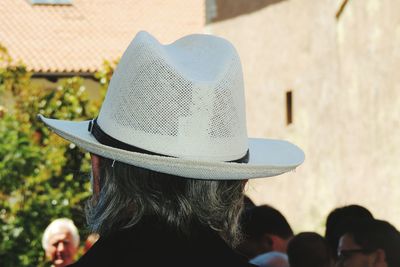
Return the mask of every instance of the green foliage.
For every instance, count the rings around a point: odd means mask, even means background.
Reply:
[[[30,76],[25,67],[22,63],[15,63],[10,56],[6,48],[0,44],[0,94],[6,90],[9,90],[16,94],[20,92],[22,88],[25,88],[29,82]]]
[[[31,75],[22,64],[13,62],[4,48],[0,46],[0,92],[10,92],[15,102],[12,111],[0,112],[0,265],[5,267],[12,266],[46,266],[44,252],[41,246],[41,237],[46,226],[54,219],[62,217],[72,218],[78,227],[83,241],[86,236],[84,215],[83,211],[84,203],[90,195],[89,172],[89,155],[84,153],[74,145],[67,142],[49,131],[35,116],[40,113],[47,117],[69,120],[83,120],[92,118],[96,116],[99,104],[89,100],[81,78],[75,77],[64,80],[55,89],[47,90],[37,86],[33,86],[30,79]],[[104,92],[114,69],[112,63],[106,63],[103,71],[97,75],[101,81]]]
[[[98,79],[99,82],[101,86],[100,95],[101,93],[101,99],[104,99],[105,95],[107,89],[112,76],[117,65],[119,61],[119,59],[118,59],[111,61],[105,60],[103,64],[103,68],[95,74],[95,78]]]
[[[19,131],[19,124],[12,115],[5,115],[0,121],[0,131],[1,135],[0,150],[0,183],[1,193],[4,195],[10,195],[13,191],[18,189],[19,185],[24,182],[23,178],[37,172],[36,166],[40,163],[40,150],[38,146],[31,146],[29,137],[23,132]]]

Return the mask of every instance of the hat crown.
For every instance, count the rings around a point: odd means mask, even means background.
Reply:
[[[224,39],[209,35],[189,35],[169,45],[162,45],[147,32],[139,32],[125,52],[112,78],[98,118],[98,124],[109,135],[125,143],[159,154],[182,158],[213,161],[226,161],[235,160],[245,155],[248,149],[247,138],[243,76],[239,57],[233,46]]]

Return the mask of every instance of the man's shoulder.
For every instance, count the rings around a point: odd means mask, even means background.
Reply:
[[[117,233],[108,238],[100,238],[96,244],[71,267],[92,266],[100,267],[105,266],[135,266],[158,267],[170,266],[181,267],[186,266],[200,267],[208,266],[251,267],[252,265],[246,262],[244,258],[237,254],[215,233],[211,231],[205,231],[193,238],[183,238],[172,233],[162,232],[153,229],[143,228],[137,229],[133,228],[128,230]]]

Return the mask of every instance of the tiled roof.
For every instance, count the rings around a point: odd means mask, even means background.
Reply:
[[[28,69],[34,72],[49,73],[94,72],[100,68],[104,59],[112,60],[120,56],[136,33],[141,30],[147,30],[163,43],[168,43],[186,34],[202,31],[205,21],[204,1],[198,0],[74,0],[72,5],[32,5],[26,0],[0,0],[0,43],[6,47],[14,59],[20,59],[27,65]]]

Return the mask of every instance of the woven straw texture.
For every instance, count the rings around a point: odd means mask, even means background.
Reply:
[[[124,54],[111,82],[98,119],[100,125],[105,132],[117,139],[149,151],[176,157],[194,159],[206,159],[218,161],[228,161],[240,158],[245,154],[248,148],[244,104],[242,72],[239,59],[233,47],[225,40],[210,36],[193,35],[179,40],[169,46],[162,46],[156,39],[144,32],[140,32]]]

